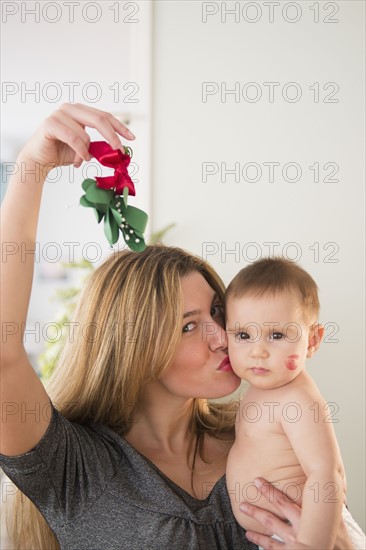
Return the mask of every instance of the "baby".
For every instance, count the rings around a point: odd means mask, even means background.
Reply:
[[[235,373],[250,384],[240,403],[236,425],[236,440],[229,454],[227,466],[227,487],[235,517],[245,529],[264,533],[262,525],[239,511],[239,502],[246,501],[272,511],[277,512],[259,492],[253,482],[256,477],[263,477],[285,493],[291,499],[302,505],[302,512],[297,541],[314,549],[333,549],[341,516],[347,516],[348,530],[356,548],[365,549],[365,537],[344,506],[346,485],[344,467],[332,424],[331,414],[325,401],[314,382],[305,369],[305,359],[313,356],[319,347],[325,330],[318,324],[319,302],[316,284],[310,275],[294,263],[280,258],[260,260],[241,270],[229,285],[226,295],[226,323],[230,361]]]

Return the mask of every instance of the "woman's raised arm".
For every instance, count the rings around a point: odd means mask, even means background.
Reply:
[[[121,123],[109,113],[79,104],[64,104],[43,122],[21,151],[17,159],[17,171],[10,180],[1,209],[1,349],[1,428],[0,453],[14,455],[26,452],[36,445],[47,429],[50,420],[44,415],[39,413],[49,401],[48,395],[30,364],[23,345],[23,338],[33,279],[36,235],[43,185],[48,174],[54,167],[73,164],[77,166],[91,158],[88,150],[90,142],[89,136],[85,130],[87,126],[98,130],[114,149],[123,148],[119,135],[132,140],[134,135]]]

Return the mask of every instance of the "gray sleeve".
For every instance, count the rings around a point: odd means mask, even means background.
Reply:
[[[109,440],[90,427],[70,422],[50,402],[52,414],[50,423],[46,432],[37,445],[27,453],[15,456],[0,455],[0,465],[6,474],[13,482],[39,509],[51,526],[54,522],[67,521],[84,512],[86,507],[92,506],[105,489],[116,473],[121,459],[121,455]]]

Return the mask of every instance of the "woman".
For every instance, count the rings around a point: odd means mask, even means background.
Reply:
[[[19,155],[18,162],[27,168],[26,182],[22,182],[21,171],[12,178],[2,208],[2,238],[6,247],[11,243],[13,247],[2,262],[2,321],[7,337],[2,339],[2,357],[1,370],[3,411],[0,466],[30,500],[25,500],[20,491],[14,499],[12,534],[18,548],[78,548],[174,549],[256,548],[248,540],[267,548],[306,548],[295,543],[300,509],[267,484],[260,484],[262,492],[277,503],[278,517],[249,505],[244,511],[268,527],[268,536],[244,532],[233,519],[224,478],[227,454],[233,442],[235,406],[229,405],[207,405],[206,399],[222,397],[233,392],[241,383],[228,363],[222,313],[223,283],[208,264],[179,249],[160,246],[149,247],[142,253],[122,252],[110,256],[91,276],[80,299],[75,315],[73,327],[54,373],[45,389],[30,365],[23,346],[20,328],[26,319],[34,267],[32,255],[21,255],[21,242],[29,249],[34,245],[43,184],[49,170],[54,167],[90,160],[87,127],[96,128],[114,149],[123,148],[118,135],[133,140],[133,135],[110,114],[78,104],[65,104],[44,121]],[[337,547],[352,548],[342,523]],[[269,538],[274,532],[286,542],[281,543]]]

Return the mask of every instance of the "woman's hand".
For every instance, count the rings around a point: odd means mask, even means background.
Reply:
[[[20,153],[19,157],[38,164],[43,167],[55,168],[53,167],[73,164],[78,168],[83,161],[91,160],[91,156],[88,151],[91,139],[85,130],[86,126],[97,129],[104,138],[108,141],[112,148],[124,150],[118,134],[129,140],[134,139],[134,135],[119,121],[112,114],[80,104],[69,104],[64,104],[46,119],[32,136]]]
[[[284,494],[262,478],[258,478],[254,482],[260,490],[262,495],[278,510],[278,516],[282,516],[285,520],[265,510],[247,503],[240,504],[240,510],[249,516],[255,519],[264,526],[268,534],[261,534],[251,531],[246,531],[246,536],[248,540],[267,550],[299,549],[310,550],[305,546],[295,546],[296,542],[296,535],[300,524],[301,514],[301,509],[296,503],[290,502]],[[274,533],[284,541],[282,542],[278,541],[271,538]]]
[[[301,518],[301,508],[295,503],[290,501],[286,495],[277,489],[267,481],[259,477],[255,482],[261,493],[278,511],[278,516],[267,511],[247,503],[240,504],[240,510],[244,513],[260,522],[266,529],[268,535],[249,531],[246,532],[247,539],[261,547],[265,550],[317,550],[296,541]],[[341,520],[335,548],[341,550],[348,550],[353,548],[351,540],[346,530],[343,520]],[[281,538],[283,542],[270,538],[274,534]]]

